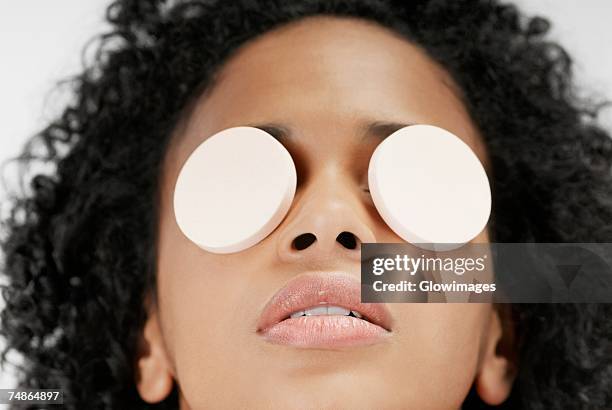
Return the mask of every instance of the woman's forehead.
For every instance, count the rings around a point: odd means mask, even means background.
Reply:
[[[473,149],[484,157],[484,148],[462,100],[461,92],[444,69],[435,62],[420,48],[387,29],[376,24],[356,19],[317,17],[296,22],[267,33],[244,45],[220,70],[214,86],[197,102],[182,132],[180,151],[187,155],[208,136],[226,128],[248,124],[273,123],[286,125],[309,137],[308,141],[317,141],[317,136],[350,138],[367,123],[381,122],[434,124],[447,129],[464,138]]]

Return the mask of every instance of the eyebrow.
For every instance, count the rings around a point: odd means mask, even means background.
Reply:
[[[362,143],[372,138],[383,140],[384,139],[399,129],[416,124],[411,122],[399,122],[376,121],[365,124],[359,127],[358,138]],[[282,124],[274,123],[266,123],[262,124],[246,124],[249,126],[260,129],[268,133],[281,142],[287,141],[293,139],[295,135],[291,128]]]

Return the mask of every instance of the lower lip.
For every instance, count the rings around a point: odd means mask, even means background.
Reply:
[[[333,348],[371,345],[384,341],[391,333],[379,326],[358,318],[350,316],[332,315],[320,315],[318,316],[305,316],[286,319],[260,332],[267,341],[276,344],[305,348]]]

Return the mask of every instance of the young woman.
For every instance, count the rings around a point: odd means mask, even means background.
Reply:
[[[1,332],[11,350],[24,355],[19,387],[63,389],[66,409],[338,408],[433,409],[604,409],[612,406],[612,307],[606,305],[381,304],[376,307],[355,303],[355,312],[376,317],[379,334],[368,343],[316,343],[316,329],[302,329],[305,342],[270,336],[266,326],[284,300],[308,287],[313,276],[324,282],[340,272],[346,280],[359,280],[359,242],[403,242],[378,215],[367,188],[367,163],[380,140],[406,124],[431,124],[451,131],[471,147],[488,171],[492,193],[492,215],[478,242],[609,242],[612,238],[612,143],[608,134],[593,123],[594,109],[572,95],[571,59],[560,46],[546,39],[547,21],[525,18],[512,6],[493,1],[302,0],[298,1],[154,1],[122,0],[107,9],[112,32],[103,35],[96,61],[74,80],[75,99],[62,116],[33,138],[20,161],[31,166],[41,161],[54,166],[53,172],[28,178],[31,194],[15,197],[4,243],[6,286]],[[237,253],[219,254],[202,250],[182,234],[174,216],[173,193],[181,167],[198,145],[217,132],[236,126],[253,126],[273,134],[290,153],[297,171],[297,190],[289,211],[277,228],[256,245]],[[357,315],[350,322],[367,326]]]

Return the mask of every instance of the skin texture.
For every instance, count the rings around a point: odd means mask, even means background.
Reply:
[[[221,70],[215,86],[198,100],[176,131],[166,157],[161,185],[157,293],[149,304],[149,315],[143,332],[141,353],[137,363],[139,392],[144,401],[157,402],[169,395],[174,382],[179,386],[181,409],[202,409],[213,403],[222,408],[381,408],[458,409],[473,385],[484,402],[497,405],[508,396],[512,382],[510,361],[494,352],[502,337],[502,325],[496,310],[489,304],[390,304],[393,331],[387,342],[364,347],[336,349],[304,349],[268,344],[256,331],[256,322],[267,300],[291,278],[311,271],[344,271],[359,278],[359,251],[345,248],[335,240],[340,231],[352,232],[361,242],[402,242],[379,217],[367,192],[367,164],[382,134],[363,137],[364,129],[372,122],[420,123],[438,125],[461,137],[487,165],[485,148],[451,78],[420,49],[379,26],[359,20],[319,17],[306,19],[265,34],[242,47]],[[191,152],[210,135],[232,126],[274,124],[290,130],[282,141],[295,160],[299,179],[296,195],[287,217],[275,231],[256,246],[236,254],[216,255],[203,251],[182,235],[173,217],[172,194],[179,170]],[[292,239],[303,233],[313,233],[318,240],[302,251],[291,248]],[[474,242],[489,241],[485,230]]]

